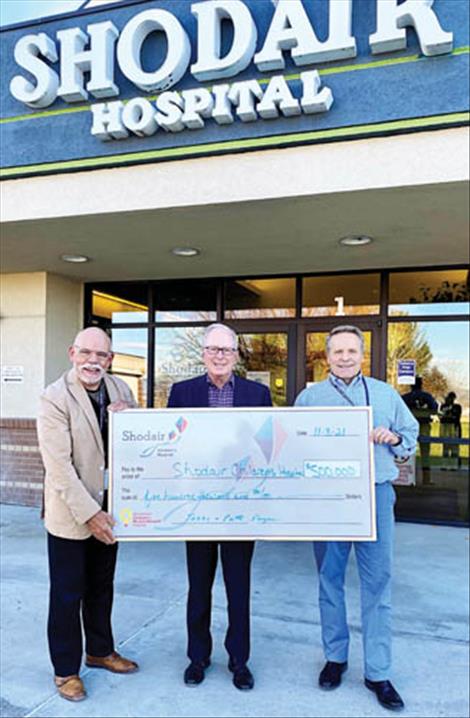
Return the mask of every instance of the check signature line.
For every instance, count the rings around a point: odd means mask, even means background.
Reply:
[[[237,525],[235,526],[254,525],[267,525],[275,523],[278,526],[299,526],[303,525],[314,526],[326,525],[331,526],[353,526],[362,525],[361,522],[346,522],[342,521],[338,522],[284,522],[273,519],[275,520],[261,521],[238,521],[234,522],[208,521],[201,522],[199,525],[204,527],[209,526],[230,526]],[[171,523],[170,526],[166,526],[166,529],[171,528]],[[191,527],[197,524],[191,523]],[[175,526],[180,526],[180,524],[175,524]],[[161,530],[165,530],[164,526]]]

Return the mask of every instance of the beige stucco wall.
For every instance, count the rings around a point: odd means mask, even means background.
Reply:
[[[1,275],[0,313],[1,367],[15,365],[23,367],[24,379],[22,384],[1,384],[1,398],[0,409],[3,417],[34,417],[37,407],[37,397],[44,386],[45,344],[46,273],[37,273]]]
[[[469,136],[467,128],[449,129],[345,142],[330,143],[264,151],[109,169],[9,180],[2,183],[2,215],[5,222],[147,210],[176,207],[213,205],[227,203],[330,194],[344,192],[469,181]],[[29,203],[24,203],[25,192]]]
[[[45,385],[57,377],[67,366],[66,349],[76,331],[81,328],[82,290],[81,283],[43,272],[30,273],[3,274],[0,279],[0,318],[1,366],[18,366],[23,368],[23,383],[1,383],[0,388],[0,414],[6,418],[31,418],[36,416],[39,396]]]
[[[55,380],[69,365],[66,349],[71,343],[75,335],[82,327],[83,304],[82,300],[83,294],[83,284],[55,274],[48,274],[46,290],[46,323],[45,354],[46,358],[45,369],[45,385]]]

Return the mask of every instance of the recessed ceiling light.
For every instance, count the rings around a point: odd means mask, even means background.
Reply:
[[[171,250],[171,253],[177,256],[184,257],[192,257],[196,256],[200,254],[200,250],[196,248],[190,247],[176,247]]]
[[[85,263],[89,261],[89,257],[88,257],[84,255],[67,254],[63,254],[62,256],[61,254],[61,260],[66,262],[73,263]]]
[[[371,237],[364,235],[350,235],[340,239],[339,243],[346,246],[361,246],[369,244],[374,241]]]

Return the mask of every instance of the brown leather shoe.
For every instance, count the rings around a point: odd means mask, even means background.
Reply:
[[[69,701],[77,702],[86,698],[86,692],[82,681],[77,674],[72,676],[64,677],[55,677],[54,679],[57,690],[60,696]]]
[[[136,672],[138,669],[138,664],[135,662],[121,656],[116,651],[105,657],[95,657],[88,655],[86,657],[86,666],[94,668],[100,668],[108,670],[114,673],[126,674]]]

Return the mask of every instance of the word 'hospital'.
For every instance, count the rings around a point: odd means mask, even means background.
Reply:
[[[187,129],[202,129],[205,125],[204,118],[212,118],[219,126],[234,123],[232,107],[236,107],[235,114],[242,122],[252,122],[258,119],[275,119],[281,114],[285,117],[325,112],[329,110],[333,102],[332,91],[326,87],[320,88],[321,81],[317,71],[300,73],[302,96],[298,100],[293,94],[285,78],[281,75],[271,77],[265,92],[257,80],[251,80],[213,86],[212,92],[204,88],[191,89],[179,93],[175,91],[165,92],[158,96],[154,105],[146,98],[136,97],[125,103],[118,101],[92,104],[93,124],[90,134],[102,140],[124,139],[131,133],[141,137],[153,135],[160,127],[166,131],[175,133]]]

